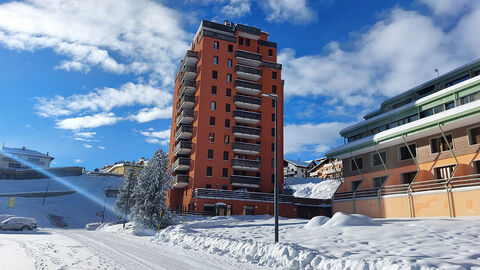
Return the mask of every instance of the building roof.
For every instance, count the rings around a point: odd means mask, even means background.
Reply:
[[[305,167],[305,168],[311,163],[307,162],[299,161],[294,161],[286,159],[283,160],[289,163],[293,164],[298,167]]]
[[[2,147],[2,151],[4,151],[10,154],[15,155],[25,155],[38,157],[49,158],[53,161],[54,157],[48,155],[48,153],[46,154],[44,154],[40,152],[33,150],[25,148],[27,147],[18,148]]]

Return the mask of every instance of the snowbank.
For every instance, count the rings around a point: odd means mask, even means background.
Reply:
[[[337,180],[323,180],[319,178],[286,178],[284,181],[284,187],[289,188],[293,190],[293,196],[298,197],[306,198],[325,199],[331,199],[341,182]]]
[[[330,220],[330,218],[323,216],[315,216],[317,217],[313,217],[307,224],[305,224],[304,228],[307,229],[318,228],[320,227]]]
[[[341,212],[336,212],[333,217],[325,223],[322,227],[329,228],[339,228],[347,226],[374,226],[377,224],[369,217],[364,215],[358,214],[353,214],[351,215],[345,214]]]

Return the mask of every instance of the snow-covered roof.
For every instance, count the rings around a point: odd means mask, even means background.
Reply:
[[[341,183],[341,181],[336,179],[329,180],[325,180],[318,178],[312,177],[314,178],[286,178],[284,181],[284,187],[289,188],[293,190],[293,196],[303,198],[326,199],[331,199]]]
[[[294,161],[286,159],[283,160],[289,163],[293,164],[298,167],[306,167],[311,163],[307,162],[299,161]]]
[[[54,159],[54,157],[47,155],[49,154],[44,154],[40,152],[33,150],[25,148],[27,147],[19,148],[14,148],[6,147],[2,147],[2,151],[4,151],[9,154],[16,155],[25,155],[39,157]]]

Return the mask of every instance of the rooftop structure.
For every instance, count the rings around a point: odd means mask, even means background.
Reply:
[[[55,158],[49,155],[48,151],[46,154],[39,152],[35,150],[29,149],[27,147],[17,148],[5,147],[3,146],[0,152],[0,168],[21,169],[28,168],[34,166],[42,168],[46,168],[50,167],[50,162]]]

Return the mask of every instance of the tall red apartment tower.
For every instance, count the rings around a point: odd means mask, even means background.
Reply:
[[[224,24],[203,20],[189,49],[181,63],[176,75],[169,152],[175,188],[169,191],[167,198],[171,208],[183,211],[215,211],[219,214],[258,214],[273,213],[272,202],[250,199],[256,196],[266,198],[274,192],[274,152],[275,132],[277,132],[277,171],[280,190],[283,185],[283,84],[281,77],[281,65],[277,63],[277,44],[268,40],[268,34],[255,27],[225,22]],[[275,115],[274,100],[261,94],[274,94],[278,96],[278,116]],[[278,130],[275,130],[275,117],[277,117]]]

